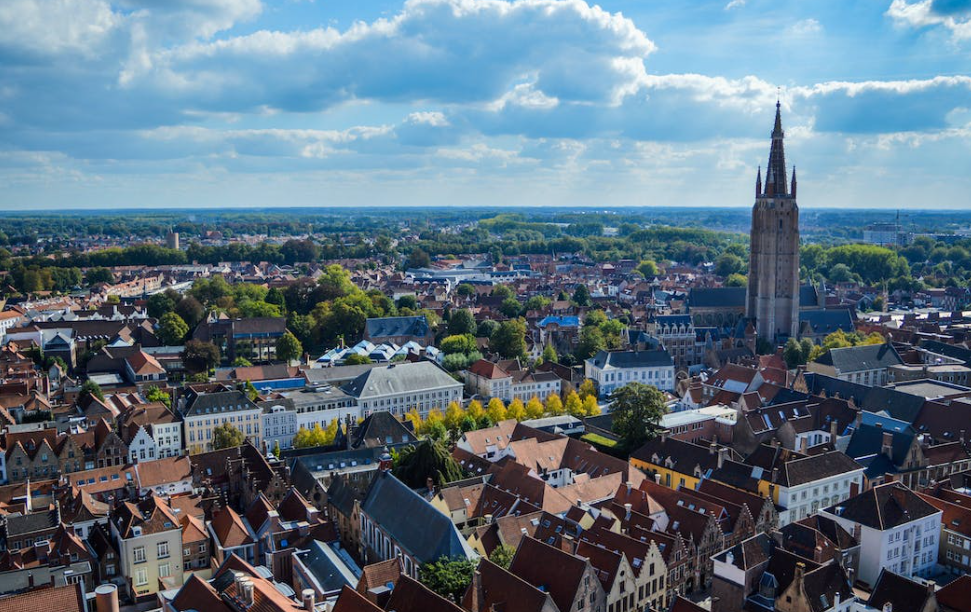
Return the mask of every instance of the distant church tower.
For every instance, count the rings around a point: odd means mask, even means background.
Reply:
[[[746,305],[746,316],[754,320],[758,337],[774,343],[784,336],[796,337],[798,332],[799,294],[799,213],[796,201],[796,172],[793,168],[791,189],[787,188],[786,171],[780,105],[778,101],[765,182],[763,189],[760,167],[756,184],[756,200],[752,213],[750,259]]]

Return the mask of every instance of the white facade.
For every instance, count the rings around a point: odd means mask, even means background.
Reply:
[[[673,364],[657,366],[618,368],[608,364],[601,368],[588,359],[585,363],[585,377],[596,381],[601,396],[607,396],[615,390],[632,382],[637,382],[654,386],[663,391],[673,391],[675,384],[675,368]]]
[[[841,502],[863,490],[863,476],[864,468],[809,482],[793,487],[780,487],[778,504],[785,509],[779,512],[779,523],[781,527],[800,520],[817,513],[823,509]]]
[[[355,422],[363,415],[354,398],[336,389],[322,389],[311,391],[303,391],[287,395],[294,405],[295,423],[294,435],[300,427],[311,429],[316,425],[320,425],[324,429],[335,419],[342,423],[349,417]]]
[[[267,451],[272,451],[276,444],[283,450],[292,448],[294,438],[298,429],[298,420],[296,411],[288,410],[284,404],[270,406],[263,414],[263,440]]]
[[[882,530],[855,523],[837,515],[823,512],[852,533],[859,527],[861,546],[858,578],[872,587],[884,568],[908,578],[916,576],[925,577],[932,575],[935,571],[940,541],[942,512],[938,511],[930,516],[901,524],[890,529]]]

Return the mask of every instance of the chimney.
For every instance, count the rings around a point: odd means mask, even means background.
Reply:
[[[315,608],[315,593],[313,589],[305,589],[301,591],[301,596],[304,610],[307,612],[314,612]]]
[[[728,448],[723,447],[718,449],[718,453],[717,466],[720,470],[723,466],[728,454]]]
[[[806,566],[804,562],[801,561],[796,563],[794,576],[793,580],[795,581],[802,582],[804,575]]]
[[[892,459],[892,455],[893,433],[884,431],[882,435],[881,454],[882,454]]]
[[[95,608],[96,612],[119,612],[119,599],[116,585],[108,583],[96,587],[95,592],[95,596],[96,604]]]
[[[629,519],[631,515],[632,511],[632,504],[630,503],[626,503],[624,504],[625,514],[625,519]]]
[[[718,446],[713,441],[709,446],[709,451],[710,455],[713,455],[717,454],[718,450]]]
[[[838,432],[837,428],[838,422],[835,418],[830,421],[829,427],[830,433],[830,443],[835,445],[838,437]]]
[[[254,604],[254,588],[252,580],[248,577],[243,577],[239,582],[240,589],[238,595],[244,606],[248,608]]]
[[[487,524],[492,524],[493,520],[493,514],[486,514],[484,517],[486,525]]]
[[[774,466],[772,470],[771,481],[773,484],[778,482],[779,476],[779,468]]]
[[[936,592],[936,582],[933,580],[927,580],[925,584],[929,596],[934,596]]]
[[[631,481],[627,481],[625,484],[626,486],[627,493],[629,496],[632,490],[632,486],[633,486]]]
[[[661,484],[661,474],[659,473],[655,473],[654,476],[655,483],[659,485]]]

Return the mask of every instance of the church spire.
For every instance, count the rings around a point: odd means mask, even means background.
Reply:
[[[793,172],[792,176],[791,181],[790,195],[794,198],[796,197],[797,184],[796,175],[796,168],[797,167],[793,166]]]
[[[783,140],[784,136],[781,119],[781,103],[777,100],[774,129],[771,135],[772,139],[766,177],[765,196],[783,197],[788,194],[786,182],[786,171]]]
[[[760,197],[762,194],[762,185],[761,170],[761,166],[759,166],[758,169],[756,185],[756,197]]]

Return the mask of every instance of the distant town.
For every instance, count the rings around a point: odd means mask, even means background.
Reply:
[[[140,211],[124,214],[10,214],[0,218],[0,367],[0,610],[217,612],[740,612],[968,611],[971,561],[971,213],[799,210],[796,172],[786,167],[781,109],[777,106],[768,164],[753,177],[753,209],[515,210]]]

